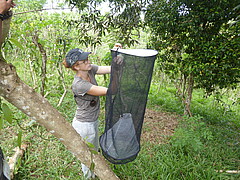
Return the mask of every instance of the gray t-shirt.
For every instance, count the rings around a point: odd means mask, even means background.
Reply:
[[[95,78],[95,75],[98,69],[98,66],[96,65],[92,65],[92,69],[89,71],[89,75],[91,80],[91,82],[84,80],[81,77],[75,76],[74,79],[72,86],[72,90],[77,104],[77,109],[75,115],[75,116],[78,121],[85,122],[93,122],[97,120],[99,115],[100,109],[100,100],[98,96],[94,96],[87,94],[86,94],[93,85],[98,85]]]

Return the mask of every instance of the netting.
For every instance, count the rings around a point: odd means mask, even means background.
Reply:
[[[100,137],[100,144],[103,154],[108,161],[115,164],[123,164],[134,160],[137,156],[140,150],[140,139],[142,126],[144,117],[148,94],[152,77],[153,68],[157,53],[158,52],[153,50],[139,49],[131,50],[121,49],[117,51],[111,50],[113,59],[110,82],[106,99],[105,126],[105,131]],[[118,61],[113,61],[117,57],[124,61],[120,66]]]

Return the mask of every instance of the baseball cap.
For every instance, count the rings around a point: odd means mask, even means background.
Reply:
[[[78,48],[76,48],[71,50],[67,53],[66,58],[66,62],[69,67],[71,67],[78,61],[85,60],[87,59],[89,54],[91,54],[91,52],[85,52],[82,50]]]

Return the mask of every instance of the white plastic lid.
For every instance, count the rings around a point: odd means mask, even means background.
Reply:
[[[158,51],[149,49],[119,49],[118,52],[131,55],[143,57],[147,57],[154,56],[158,54]],[[114,51],[117,51],[115,50],[111,49]]]

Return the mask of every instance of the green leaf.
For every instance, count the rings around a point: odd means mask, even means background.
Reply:
[[[0,130],[3,129],[3,121],[4,121],[1,115],[0,118]]]
[[[24,48],[21,43],[17,40],[12,38],[10,38],[9,41],[16,46],[22,50],[24,50]]]
[[[22,138],[22,132],[21,130],[18,134],[17,143],[18,147],[21,148]]]
[[[95,150],[91,150],[89,151],[93,154],[97,154],[99,153]]]
[[[90,166],[90,170],[93,171],[95,167],[95,163],[92,162]]]
[[[4,115],[4,119],[7,120],[11,125],[12,121],[12,112],[10,108],[9,108],[7,104],[3,103],[2,106],[2,110]]]
[[[94,148],[95,147],[92,143],[88,142],[85,143],[87,144],[89,148]]]

